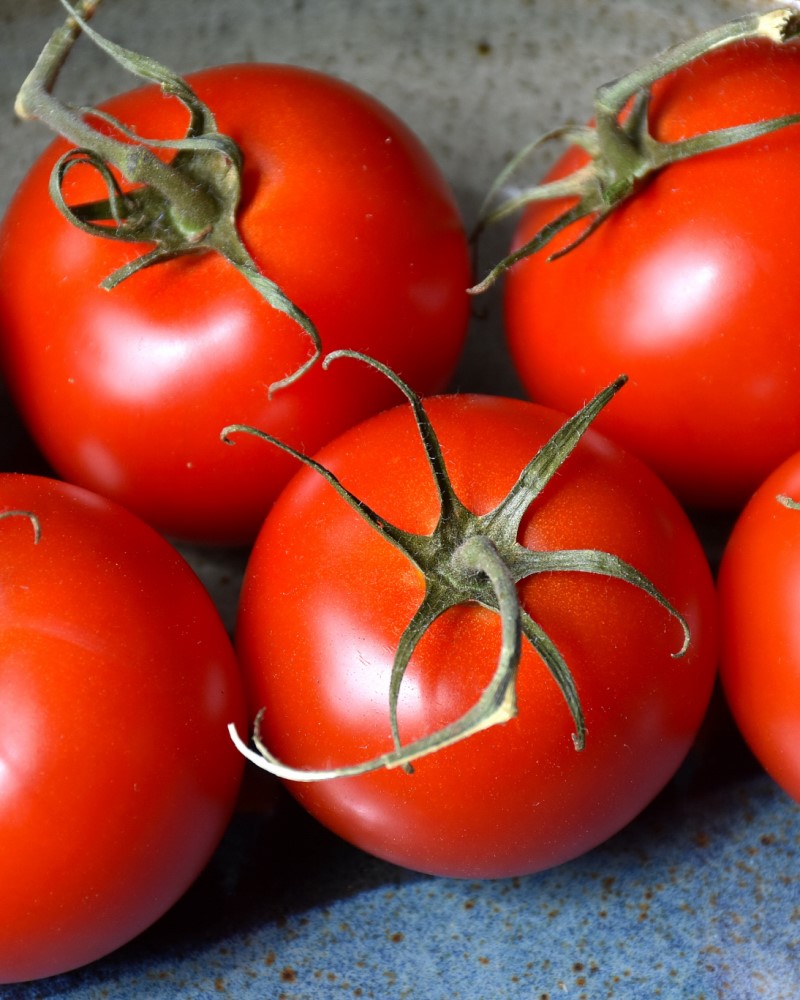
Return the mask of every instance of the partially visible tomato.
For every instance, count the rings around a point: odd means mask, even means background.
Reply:
[[[518,680],[518,717],[416,761],[413,775],[394,769],[312,783],[291,781],[288,787],[305,808],[339,835],[371,853],[415,870],[458,877],[499,877],[532,872],[571,859],[606,839],[636,815],[669,780],[685,756],[704,715],[715,675],[715,598],[709,567],[694,531],[678,503],[646,467],[591,430],[529,509],[518,532],[521,543],[534,550],[595,548],[621,556],[646,575],[687,619],[691,633],[689,652],[678,660],[682,629],[663,607],[636,587],[614,578],[570,571],[537,574],[518,585],[524,607],[552,638],[574,675],[586,717],[586,749],[574,749],[572,719],[553,677],[532,647],[524,640]],[[244,580],[236,637],[252,713],[265,706],[261,732],[267,749],[293,768],[329,769],[356,764],[392,750],[388,703],[392,662],[400,637],[423,599],[424,579],[416,565],[372,528],[313,471],[304,467],[275,503],[255,544]],[[558,413],[525,401],[481,396],[443,396],[426,401],[456,493],[471,512],[487,513],[504,498],[527,463],[565,419]],[[498,614],[472,603],[453,608],[435,622],[414,651],[399,693],[399,731],[405,745],[455,720],[475,703],[494,672],[501,641]],[[429,534],[438,520],[437,494],[410,409],[402,406],[373,417],[330,443],[316,457],[381,518],[407,531]]]
[[[773,472],[751,498],[735,525],[723,555],[718,582],[720,607],[721,681],[733,715],[747,743],[766,770],[795,799],[800,803],[800,510],[789,509],[778,497],[800,500],[800,454],[795,454]]]
[[[672,164],[650,178],[584,242],[552,263],[546,257],[576,239],[587,221],[571,225],[546,248],[513,267],[506,280],[505,315],[511,354],[527,393],[535,400],[570,412],[620,371],[628,372],[631,382],[616,404],[598,417],[598,427],[648,462],[687,504],[738,508],[776,465],[800,447],[800,395],[796,390],[800,359],[800,299],[786,291],[787,277],[800,269],[800,203],[789,196],[800,170],[800,128],[795,125],[746,143]],[[648,118],[655,138],[671,141],[704,132],[800,111],[800,50],[796,44],[779,47],[764,41],[715,50],[655,85]],[[519,246],[567,206],[563,200],[532,205],[525,213],[514,240]],[[583,152],[569,151],[550,176],[559,178],[586,162]]]
[[[266,387],[297,369],[310,356],[309,338],[284,314],[272,309],[228,263],[213,253],[191,255],[140,271],[108,293],[98,283],[148,247],[110,242],[74,229],[49,201],[48,180],[54,162],[68,147],[60,141],[35,164],[18,191],[0,231],[0,353],[11,390],[37,443],[60,476],[121,502],[167,534],[186,539],[240,544],[253,538],[269,505],[294,470],[290,460],[245,441],[235,450],[220,444],[219,430],[234,421],[252,422],[309,451],[390,401],[386,388],[356,367],[322,379],[316,371],[268,401]],[[219,67],[190,75],[189,82],[216,117],[218,128],[237,143],[244,157],[243,197],[238,218],[243,241],[259,266],[316,324],[326,350],[346,346],[369,353],[394,367],[421,393],[444,389],[460,356],[468,319],[469,254],[457,206],[444,178],[420,141],[393,113],[357,88],[318,72],[288,66],[252,64]],[[120,95],[103,107],[148,137],[179,137],[186,129],[186,110],[152,86]],[[80,166],[69,171],[63,191],[70,205],[107,196],[97,172]]]
[[[0,518],[0,857],[0,982],[22,981],[63,972],[103,956],[138,934],[165,912],[197,877],[220,841],[236,802],[243,762],[228,738],[227,724],[244,718],[242,686],[230,640],[204,587],[175,550],[151,528],[115,504],[76,487],[40,477],[0,474],[0,513],[16,510],[35,514],[42,534],[37,545],[27,514]]]

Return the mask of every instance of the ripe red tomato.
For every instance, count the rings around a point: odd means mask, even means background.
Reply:
[[[227,723],[244,718],[242,686],[230,640],[205,589],[181,557],[151,528],[115,504],[76,487],[38,476],[0,475],[0,512],[19,510],[35,513],[42,533],[37,545],[28,516],[5,516],[0,521],[0,592],[3,608],[0,636],[0,982],[21,981],[60,973],[97,959],[128,941],[162,915],[190,885],[216,848],[235,805],[242,769],[241,757],[229,741]]]
[[[715,674],[714,593],[708,564],[692,527],[676,501],[646,467],[591,430],[528,511],[519,532],[523,545],[536,550],[596,548],[619,555],[643,571],[688,620],[692,638],[686,658],[674,659],[682,631],[665,609],[635,587],[614,578],[572,572],[537,574],[518,586],[525,608],[553,639],[573,673],[586,716],[586,749],[574,749],[571,716],[551,674],[525,641],[518,679],[518,717],[416,761],[413,776],[396,769],[288,786],[304,807],[339,835],[371,853],[409,868],[447,876],[496,877],[532,872],[574,858],[620,829],[655,796],[683,760],[704,714]],[[376,532],[315,473],[304,467],[275,503],[255,544],[245,576],[237,626],[237,647],[253,712],[266,705],[261,732],[267,749],[294,768],[335,768],[364,761],[392,749],[388,704],[389,681],[396,644],[424,596],[421,570]],[[426,402],[458,497],[477,515],[492,510],[510,490],[521,470],[565,419],[551,410],[520,400],[465,395],[433,398]],[[435,622],[417,646],[400,689],[399,728],[403,743],[410,743],[459,717],[476,702],[494,671],[500,644],[499,615],[473,603],[454,607]],[[402,406],[375,416],[326,445],[317,458],[380,517],[410,532],[431,533],[438,516],[437,496],[411,412]]]
[[[800,128],[794,125],[757,140],[670,165],[651,178],[583,243],[552,263],[545,258],[576,238],[586,223],[573,224],[545,250],[519,263],[509,272],[505,292],[505,315],[511,354],[527,393],[535,400],[570,411],[620,371],[628,372],[631,382],[616,404],[599,416],[598,427],[648,462],[687,504],[738,508],[774,467],[800,446],[800,403],[795,374],[800,366],[800,300],[784,292],[786,277],[800,268],[800,204],[784,195],[793,188],[800,166]],[[669,140],[798,111],[800,49],[753,42],[715,51],[654,86],[649,122],[656,139]],[[519,246],[568,205],[562,201],[529,207],[514,240]],[[551,176],[562,176],[585,161],[584,154],[570,150]]]
[[[800,580],[800,511],[787,508],[777,497],[800,500],[800,454],[795,454],[772,473],[751,498],[735,525],[723,555],[718,582],[720,607],[721,649],[720,676],[733,715],[747,743],[766,770],[795,800],[800,801],[800,648],[798,584]]]
[[[0,232],[0,350],[9,384],[32,434],[58,475],[119,501],[169,535],[187,539],[233,543],[252,540],[271,501],[294,470],[291,460],[244,440],[236,450],[220,444],[219,430],[234,421],[253,423],[309,451],[345,428],[390,403],[386,388],[356,367],[322,379],[316,371],[268,401],[266,387],[298,368],[310,356],[309,338],[289,318],[267,305],[235,269],[214,253],[190,255],[140,271],[108,293],[98,283],[147,247],[108,242],[73,228],[49,201],[47,186],[52,164],[68,147],[59,142],[36,163],[17,193]],[[444,389],[460,354],[468,319],[469,253],[454,197],[419,139],[389,111],[356,88],[322,74],[290,66],[243,65],[215,68],[189,76],[190,83],[244,155],[243,197],[238,218],[243,240],[259,266],[317,326],[326,350],[346,346],[365,351],[391,365],[422,393]],[[151,86],[119,96],[103,107],[148,136],[179,137],[186,128],[186,110]],[[65,196],[70,205],[107,196],[96,171],[78,166],[65,177]]]

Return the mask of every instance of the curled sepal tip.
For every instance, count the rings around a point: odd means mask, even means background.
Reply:
[[[18,509],[0,511],[0,520],[13,517],[21,517],[26,518],[30,521],[33,531],[33,538],[34,544],[38,544],[41,538],[41,528],[39,519],[36,514],[30,511]]]
[[[326,769],[307,769],[290,767],[277,759],[263,742],[260,731],[265,710],[260,710],[255,719],[252,735],[255,752],[244,744],[234,726],[228,728],[235,745],[254,763],[281,778],[294,781],[309,782],[361,775],[383,768],[401,768],[410,773],[414,761],[458,743],[487,729],[510,721],[517,713],[516,690],[516,673],[519,661],[521,626],[519,605],[513,583],[496,557],[486,549],[486,539],[472,539],[459,554],[467,573],[491,573],[500,603],[503,626],[502,647],[495,672],[477,702],[457,720],[425,736],[402,745],[395,740],[394,749],[359,763]]]

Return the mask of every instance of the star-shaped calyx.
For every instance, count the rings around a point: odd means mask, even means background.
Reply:
[[[101,287],[110,289],[140,270],[181,255],[209,251],[219,253],[274,308],[291,318],[310,339],[311,356],[295,371],[270,386],[270,393],[295,381],[321,357],[321,340],[313,322],[256,264],[239,234],[237,213],[241,197],[243,165],[241,151],[233,139],[218,130],[214,114],[183,78],[153,59],[127,49],[103,37],[88,24],[101,0],[60,1],[68,14],[66,22],[54,32],[16,96],[15,111],[20,119],[41,121],[76,146],[58,159],[51,174],[50,195],[55,205],[71,224],[94,236],[123,242],[152,244],[152,248],[104,278]],[[58,75],[74,44],[82,33],[122,68],[149,83],[159,84],[165,96],[178,100],[188,112],[187,134],[174,140],[142,137],[116,118],[98,108],[74,108],[57,100],[53,91]],[[108,197],[80,205],[68,205],[63,192],[65,175],[78,164],[95,169],[105,185]],[[129,184],[126,191],[121,187],[117,174]],[[157,151],[171,153],[169,160],[157,155]]]
[[[576,221],[587,219],[587,224],[577,237],[548,259],[563,256],[589,237],[618,206],[631,197],[648,177],[675,162],[748,141],[800,122],[800,113],[714,130],[671,142],[657,140],[650,132],[648,114],[653,83],[721,46],[753,39],[765,39],[776,45],[790,44],[800,36],[800,11],[787,7],[763,13],[749,13],[668,49],[647,64],[599,88],[595,91],[593,124],[582,126],[567,125],[550,131],[521,150],[495,180],[481,208],[473,239],[477,238],[485,228],[533,202],[566,198],[575,199],[570,206],[535,234],[533,238],[500,261],[470,292],[475,295],[488,289],[512,264],[545,248],[557,234]],[[558,138],[585,151],[590,162],[563,178],[522,188],[509,197],[506,193],[512,177],[542,144]]]
[[[231,727],[231,735],[240,750],[260,767],[286,779],[308,781],[365,773],[383,767],[410,770],[413,761],[513,718],[517,714],[516,683],[523,641],[529,642],[545,663],[559,687],[574,721],[573,741],[577,750],[584,748],[586,736],[584,716],[573,675],[555,644],[521,603],[516,584],[537,573],[576,571],[618,578],[644,591],[680,622],[685,640],[675,656],[683,656],[689,644],[689,628],[684,618],[643,574],[614,554],[592,549],[544,551],[531,550],[518,541],[519,527],[526,512],[568,458],[596,416],[628,380],[622,375],[596,396],[555,432],[523,469],[511,491],[491,512],[479,515],[466,508],[454,491],[435,430],[420,398],[388,367],[360,353],[341,350],[326,355],[323,367],[340,358],[351,358],[372,365],[397,385],[410,403],[436,488],[440,510],[432,534],[418,534],[395,527],[350,492],[333,473],[314,460],[264,432],[246,425],[231,425],[222,430],[221,439],[229,444],[236,433],[246,433],[268,442],[290,454],[322,476],[349,506],[383,537],[403,552],[425,577],[425,590],[422,602],[401,636],[394,658],[389,687],[389,718],[394,749],[369,760],[336,769],[317,770],[290,768],[273,756],[260,737],[261,711],[255,719],[252,750]],[[501,615],[502,643],[496,669],[478,701],[462,717],[420,739],[402,744],[396,711],[404,675],[417,644],[435,620],[453,606],[477,603]]]

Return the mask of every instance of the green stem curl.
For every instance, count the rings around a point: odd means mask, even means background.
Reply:
[[[26,518],[30,521],[33,531],[33,540],[34,544],[39,544],[41,537],[41,528],[39,519],[36,514],[30,511],[18,509],[0,511],[0,520],[13,517],[21,517]]]

